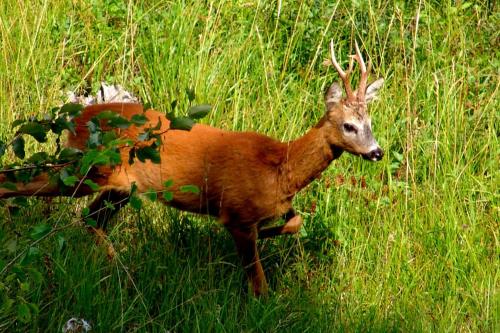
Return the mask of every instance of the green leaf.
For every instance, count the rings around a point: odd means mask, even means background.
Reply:
[[[110,110],[103,110],[105,111],[101,111],[96,117],[96,119],[101,120],[108,120],[113,118],[116,117],[117,114],[114,112]]]
[[[31,314],[29,306],[25,303],[19,303],[16,310],[17,319],[22,322],[25,323],[29,323],[31,320]]]
[[[88,217],[86,218],[85,219],[85,223],[90,226],[94,228],[98,227],[97,226],[97,223],[95,219]]]
[[[82,174],[86,174],[94,163],[94,160],[98,157],[99,153],[97,150],[89,150],[83,155],[82,159],[82,163],[79,171],[81,175]]]
[[[148,131],[142,133],[137,136],[137,139],[140,141],[146,141],[150,139],[150,137],[151,133],[149,129]]]
[[[75,185],[79,180],[79,178],[73,175],[65,175],[64,177],[62,172],[60,176],[60,177],[64,185],[71,187]]]
[[[23,137],[22,136],[18,136],[13,140],[12,144],[12,148],[14,152],[15,155],[20,159],[24,159],[25,157],[25,142]]]
[[[44,162],[46,162],[49,157],[47,153],[45,152],[38,152],[29,157],[27,160],[30,163],[36,164],[40,164]]]
[[[26,134],[32,136],[32,137],[39,142],[46,142],[47,140],[46,136],[48,129],[44,126],[37,122],[29,122],[24,124],[19,128],[18,133]]]
[[[25,122],[27,121],[21,119],[17,119],[13,121],[12,124],[12,128],[14,128],[20,125]]]
[[[191,130],[194,124],[194,122],[191,118],[185,117],[181,117],[177,118],[171,119],[170,128],[174,129],[187,130]]]
[[[114,128],[126,129],[131,126],[131,122],[124,118],[118,115],[115,116],[115,117],[109,120],[108,121],[108,126],[110,126]]]
[[[165,191],[165,193],[164,191],[162,195],[164,199],[164,200],[169,201],[173,200],[173,192],[169,191]]]
[[[64,161],[71,161],[76,159],[80,157],[84,153],[80,150],[75,148],[69,147],[62,149],[61,152],[59,154],[59,161],[63,162]]]
[[[73,103],[67,103],[62,106],[60,110],[60,113],[67,113],[71,116],[74,117],[78,115],[84,107],[82,106],[84,105]]]
[[[17,189],[17,188],[16,184],[9,181],[5,181],[7,182],[0,183],[0,188],[4,188],[12,191],[16,191]]]
[[[103,133],[102,138],[102,144],[105,145],[106,145],[116,139],[117,137],[116,133],[113,131],[107,131]]]
[[[130,204],[132,207],[133,208],[138,211],[141,209],[142,205],[142,201],[139,197],[135,195],[130,197]]]
[[[72,174],[72,169],[70,168],[64,168],[59,171],[59,179],[62,180],[65,178],[66,178]]]
[[[137,126],[141,126],[147,123],[148,122],[148,118],[143,114],[136,114],[132,116],[130,121],[135,125]]]
[[[170,120],[174,119],[176,117],[174,112],[168,112],[166,115],[167,119]]]
[[[106,165],[112,166],[117,165],[121,163],[121,156],[118,150],[116,149],[106,149],[108,150],[103,150],[102,153],[103,157],[106,159],[104,163]]]
[[[193,119],[199,119],[204,117],[210,112],[211,108],[211,106],[206,104],[202,104],[204,105],[199,105],[191,107],[188,111],[188,116]]]
[[[107,110],[99,113],[96,117],[99,120],[107,120],[107,125],[116,128],[126,129],[127,128],[131,125],[131,122],[113,111]]]
[[[144,193],[144,194],[147,198],[153,202],[155,202],[157,199],[157,192],[153,190],[149,190],[149,191]]]
[[[53,228],[49,225],[44,223],[42,223],[35,226],[30,234],[31,238],[32,238],[35,240],[37,240],[47,235],[52,229]]]
[[[83,155],[81,164],[80,171],[79,169],[80,174],[86,174],[93,165],[97,165],[108,164],[109,162],[110,157],[105,154],[106,151],[102,152],[97,150],[89,150]],[[118,157],[119,159],[119,155],[118,153]]]
[[[85,184],[90,187],[92,191],[98,191],[100,188],[101,187],[90,179],[86,179],[82,182]]]
[[[142,162],[145,162],[147,158],[148,159],[152,162],[156,164],[160,163],[161,160],[159,151],[156,149],[150,146],[145,146],[147,147],[143,147],[136,150],[136,155],[138,159]]]
[[[96,133],[94,132],[100,131],[99,120],[94,117],[86,123],[88,130],[91,133]]]
[[[97,147],[97,146],[101,145],[102,141],[101,140],[102,135],[101,132],[97,132],[93,133],[90,133],[87,142],[88,147],[93,148]]]
[[[68,129],[71,133],[75,135],[76,134],[75,129],[75,125],[73,121],[68,121],[66,118],[66,114],[65,116],[59,117],[55,119],[55,121],[50,124],[50,127],[52,131],[56,134],[61,134],[64,129]]]
[[[195,185],[184,185],[179,187],[180,191],[184,193],[188,193],[199,194],[200,192],[199,188]]]
[[[171,179],[168,180],[163,183],[163,186],[167,188],[172,186],[174,183],[175,182]]]

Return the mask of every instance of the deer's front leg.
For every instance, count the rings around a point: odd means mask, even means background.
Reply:
[[[274,237],[278,235],[289,234],[293,234],[297,233],[300,229],[302,224],[302,220],[300,216],[296,214],[292,208],[284,217],[286,222],[280,226],[264,228],[258,231],[258,237],[261,239],[265,238]]]
[[[257,296],[267,293],[268,287],[258,253],[256,244],[257,234],[257,230],[256,226],[248,227],[226,226],[228,230],[231,234],[235,242],[238,253],[240,257],[248,279],[251,284],[254,295]]]

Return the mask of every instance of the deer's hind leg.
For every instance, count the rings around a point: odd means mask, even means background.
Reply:
[[[119,210],[121,208],[128,203],[130,194],[126,191],[112,188],[113,189],[107,189],[101,192],[97,197],[89,206],[89,213],[83,218],[88,221],[91,219],[96,222],[96,227],[89,227],[89,231],[95,234],[97,239],[98,244],[107,242],[106,235],[106,231],[109,221]],[[108,258],[112,259],[115,254],[112,244],[108,242],[107,247],[107,252]]]
[[[90,218],[96,221],[96,228],[103,229],[104,231],[107,229],[108,221],[124,206],[128,203],[130,194],[126,191],[121,190],[112,188],[113,189],[107,189],[101,192],[94,200],[89,206],[89,211],[85,218],[86,219]]]

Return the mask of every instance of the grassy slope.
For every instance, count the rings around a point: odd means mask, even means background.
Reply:
[[[373,60],[376,74],[387,79],[379,100],[371,108],[375,134],[388,155],[375,165],[346,154],[297,197],[296,206],[306,221],[302,235],[260,242],[266,272],[274,291],[268,299],[256,300],[242,293],[243,274],[230,239],[216,222],[149,204],[139,215],[125,208],[110,236],[121,256],[111,264],[82,228],[72,226],[60,232],[66,245],[61,251],[54,236],[37,245],[43,257],[28,265],[42,273],[42,281],[29,277],[22,283],[12,276],[15,266],[0,277],[3,304],[0,310],[0,331],[58,331],[72,315],[91,320],[97,332],[122,331],[332,331],[493,331],[500,328],[499,217],[498,203],[499,13],[493,4],[435,4],[426,0],[410,6],[399,1],[386,5],[384,1],[297,2],[284,1],[278,16],[278,4],[255,4],[249,1],[195,2],[134,1],[124,3],[111,0],[88,2],[0,1],[0,140],[11,135],[9,123],[20,116],[39,115],[59,101],[61,89],[97,88],[100,81],[119,82],[162,111],[175,98],[185,110],[184,88],[195,87],[198,102],[214,104],[214,112],[204,121],[222,128],[259,131],[286,141],[302,134],[323,114],[322,90],[338,77],[320,64],[327,55],[327,41],[333,37],[343,60],[356,37]],[[52,211],[41,200],[30,200],[30,208],[11,218],[6,208],[0,208],[0,258],[4,264],[29,247],[29,230],[43,219],[58,225],[69,224],[86,202],[61,200],[51,202]],[[27,324],[16,321],[17,305],[26,301],[37,304],[40,313]],[[8,311],[6,297],[16,301]]]

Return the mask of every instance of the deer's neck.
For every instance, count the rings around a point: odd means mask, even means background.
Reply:
[[[333,160],[339,157],[342,153],[342,149],[330,145],[327,141],[326,131],[328,130],[326,123],[323,118],[315,127],[311,129],[303,136],[295,140],[288,143],[287,155],[284,160],[284,178],[283,189],[286,195],[293,195],[309,184],[325,170]]]

